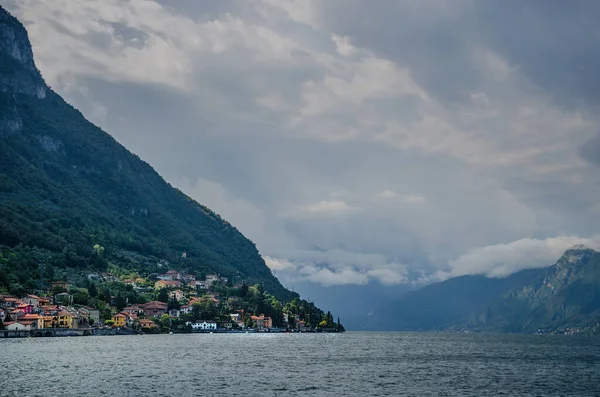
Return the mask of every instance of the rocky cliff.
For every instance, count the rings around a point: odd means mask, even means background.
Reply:
[[[382,310],[378,317],[385,318],[379,328],[402,330],[463,330],[509,332],[556,332],[577,329],[587,332],[600,332],[600,252],[578,245],[566,251],[554,265],[544,268],[524,270],[503,278],[489,278],[482,276],[464,276],[429,285],[417,291],[407,294]]]

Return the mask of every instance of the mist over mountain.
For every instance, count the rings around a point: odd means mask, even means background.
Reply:
[[[386,313],[378,310],[397,300],[406,293],[417,289],[418,287],[410,284],[392,285],[383,285],[375,282],[362,285],[336,285],[325,287],[311,283],[306,282],[293,284],[294,290],[320,307],[326,307],[344,320],[344,325],[347,329],[356,330],[376,330],[380,329],[381,316],[385,317]]]
[[[510,332],[534,332],[538,331],[553,332],[569,329],[581,329],[594,332],[600,331],[600,252],[578,245],[566,251],[554,265],[546,268],[523,270],[503,278],[492,278],[481,276],[463,276],[432,284],[408,293],[377,311],[372,324],[372,329],[409,330],[460,330]]]

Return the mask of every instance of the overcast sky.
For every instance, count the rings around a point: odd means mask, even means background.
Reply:
[[[600,219],[600,74],[600,1],[439,1],[295,0],[145,1],[0,0],[28,28],[37,64],[49,85],[89,118],[154,167],[169,182],[222,215],[254,242],[285,285],[309,281],[322,285],[425,282],[465,274],[507,275],[522,268],[551,265],[565,249],[579,242],[597,248]]]

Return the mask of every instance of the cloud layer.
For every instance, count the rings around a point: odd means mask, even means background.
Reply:
[[[5,5],[28,26],[38,66],[49,84],[90,118],[155,167],[171,183],[221,214],[255,242],[269,265],[285,283],[312,282],[320,284],[411,283],[464,274],[507,275],[522,268],[549,265],[572,243],[596,241],[600,203],[598,96],[596,23],[599,7],[589,1],[570,8],[555,2],[485,2],[455,1],[390,2],[376,5],[359,0],[222,1],[218,2],[129,0],[73,1],[12,0]]]

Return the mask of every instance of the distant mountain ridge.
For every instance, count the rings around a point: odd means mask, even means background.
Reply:
[[[284,288],[272,274],[252,242],[221,217],[171,186],[147,164],[118,143],[114,138],[86,120],[82,114],[67,103],[47,86],[35,65],[26,30],[20,22],[0,6],[0,287],[7,288],[19,284],[30,290],[38,285],[38,260],[45,259],[47,266],[69,273],[107,269],[109,261],[129,270],[147,273],[160,270],[161,264],[198,273],[215,272],[238,282],[263,283],[265,290],[283,300],[292,300],[299,295]],[[98,255],[95,247],[102,247],[103,256]]]
[[[461,330],[507,332],[555,332],[567,329],[581,329],[587,332],[600,332],[600,252],[578,245],[566,251],[554,265],[544,268],[523,270],[505,278],[489,278],[482,276],[461,276],[427,286],[419,290],[408,293],[376,315],[377,321],[376,328],[402,330]]]

